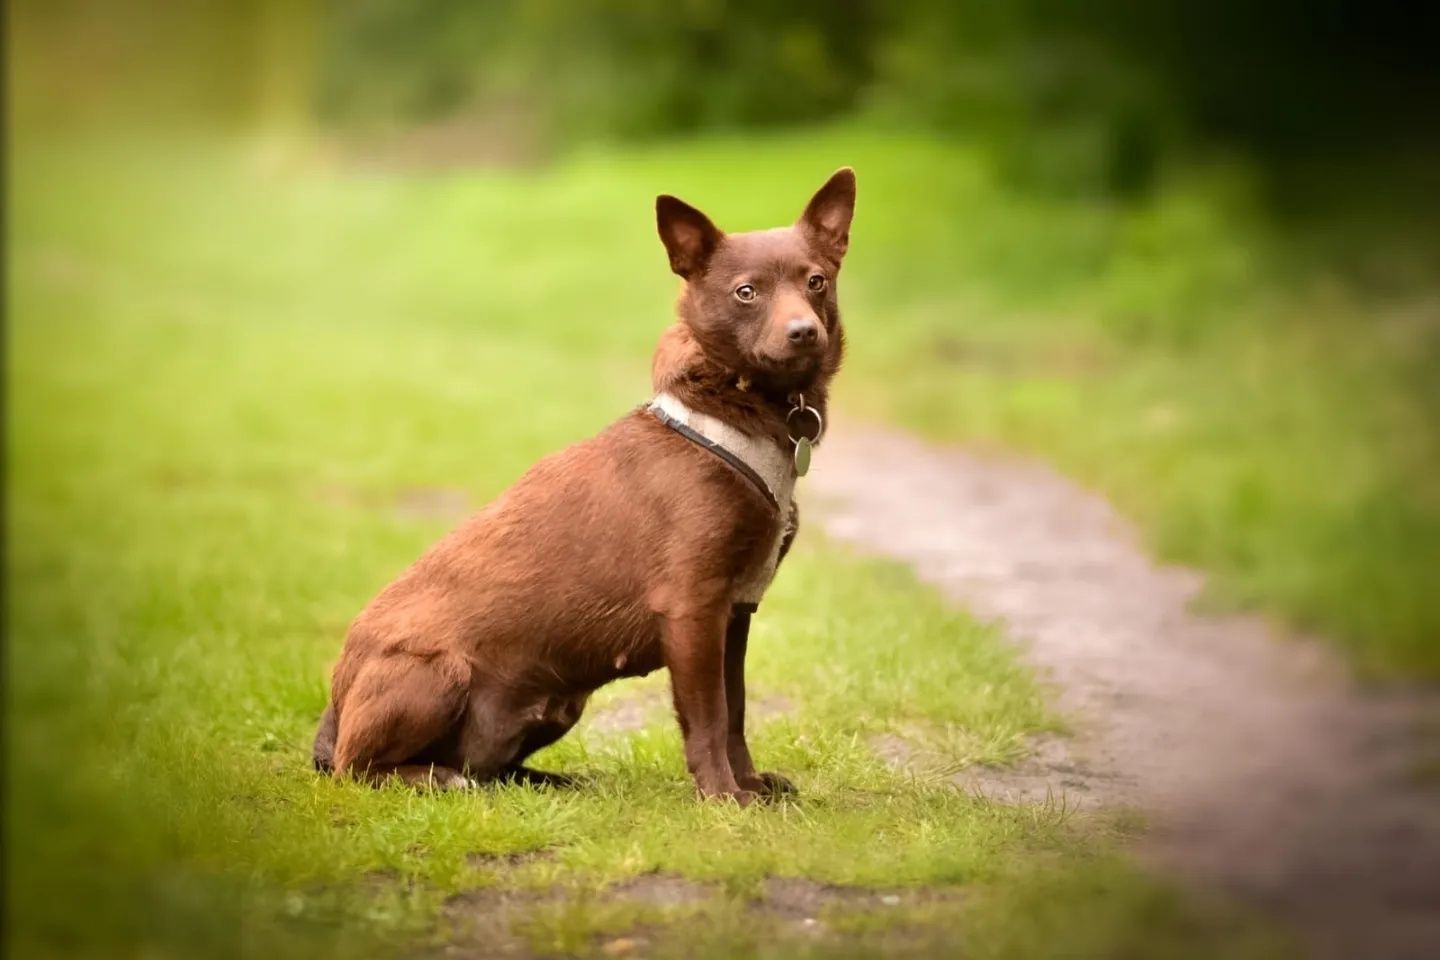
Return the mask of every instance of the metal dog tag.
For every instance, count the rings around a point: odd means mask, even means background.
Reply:
[[[802,477],[807,474],[811,462],[812,442],[807,438],[801,437],[796,440],[793,459],[797,476]]]

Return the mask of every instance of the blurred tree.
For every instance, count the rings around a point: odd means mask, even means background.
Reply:
[[[389,0],[331,5],[326,45],[323,111],[332,121],[384,125],[519,102],[542,114],[548,131],[563,141],[609,135],[627,137],[701,129],[771,125],[824,119],[851,107],[871,76],[870,23],[877,19],[868,0],[789,0],[785,2],[698,0],[614,0],[437,2],[421,5]]]
[[[1433,65],[1440,8],[1344,0],[1091,0],[909,0],[512,0],[53,0],[9,5],[12,52],[29,87],[17,101],[38,115],[83,111],[112,116],[128,102],[171,115],[225,123],[255,123],[271,133],[301,134],[314,117],[341,128],[400,128],[441,123],[533,134],[557,146],[588,140],[808,124],[851,112],[973,139],[993,150],[999,169],[1030,186],[1126,195],[1146,191],[1168,157],[1214,141],[1265,164],[1334,151],[1379,150],[1434,135],[1440,74]]]
[[[318,7],[314,0],[258,0],[256,23],[256,122],[261,132],[266,138],[292,140],[304,137],[309,130],[314,113],[314,91],[318,62]]]

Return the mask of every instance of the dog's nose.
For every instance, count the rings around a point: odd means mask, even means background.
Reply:
[[[787,325],[787,338],[792,344],[801,345],[813,344],[818,336],[818,327],[814,319],[808,318],[792,318]]]

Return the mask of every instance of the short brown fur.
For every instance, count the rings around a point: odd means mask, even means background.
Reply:
[[[733,604],[737,586],[764,563],[787,521],[745,477],[641,408],[623,417],[598,435],[541,460],[502,495],[431,548],[355,618],[332,678],[331,700],[315,740],[316,767],[377,783],[390,776],[444,787],[504,776],[555,784],[567,779],[522,767],[527,755],[563,736],[577,720],[591,692],[616,679],[668,667],[688,765],[700,793],[740,801],[791,789],[782,776],[756,773],[744,737],[744,662],[750,614]],[[652,364],[653,387],[754,436],[789,447],[785,418],[797,393],[824,414],[829,383],[841,364],[843,337],[835,283],[846,248],[855,195],[855,175],[846,167],[830,177],[793,227],[726,236],[699,211],[670,196],[657,198],[657,224],[673,270],[684,279],[675,322],[662,336]]]

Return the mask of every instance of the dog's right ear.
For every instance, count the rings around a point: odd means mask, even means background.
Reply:
[[[666,248],[672,271],[681,277],[688,278],[702,270],[723,237],[721,231],[701,212],[673,196],[661,195],[656,200],[657,227],[660,237]]]

